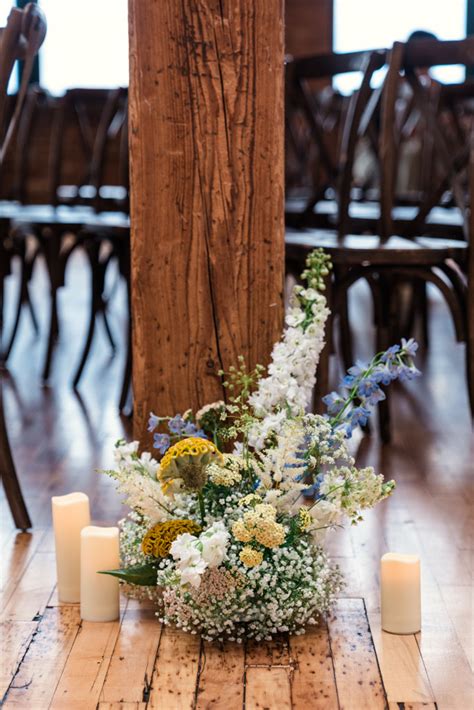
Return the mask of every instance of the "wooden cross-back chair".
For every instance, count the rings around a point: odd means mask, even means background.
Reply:
[[[403,234],[416,236],[433,230],[428,218],[432,209],[439,205],[446,190],[451,188],[456,206],[462,211],[466,189],[460,182],[462,171],[466,169],[469,158],[468,142],[458,141],[456,145],[451,144],[443,127],[441,107],[443,94],[453,102],[456,93],[458,98],[473,98],[473,84],[469,81],[462,89],[452,90],[433,80],[426,81],[427,69],[437,66],[462,65],[468,68],[474,65],[474,36],[463,40],[442,42],[434,39],[419,40],[408,43],[395,43],[392,50],[389,71],[386,78],[383,103],[381,137],[382,168],[381,181],[381,218],[379,228],[382,235],[387,236],[400,231],[400,224],[395,230],[394,217],[396,198],[396,176],[400,144],[400,130],[397,131],[396,104],[402,82],[408,83],[412,91],[413,103],[425,122],[426,130],[431,139],[432,159],[429,165],[431,180],[424,192],[413,216],[403,222]],[[462,230],[448,223],[446,229],[440,233],[461,236]],[[421,70],[425,76],[424,82],[420,75]]]
[[[55,342],[59,333],[58,293],[65,283],[66,270],[70,257],[76,248],[83,247],[87,255],[91,271],[91,307],[85,342],[73,382],[75,387],[79,382],[90,350],[97,317],[102,316],[107,336],[114,351],[116,345],[107,318],[107,301],[104,294],[106,272],[112,257],[128,245],[129,225],[128,210],[128,147],[126,143],[127,89],[72,89],[59,99],[46,98],[46,109],[50,114],[48,143],[50,147],[49,156],[47,203],[42,205],[27,204],[19,210],[14,208],[10,215],[12,239],[19,245],[34,237],[38,249],[30,256],[34,260],[39,253],[45,257],[50,285],[50,314],[47,346],[42,375],[46,382],[50,375]],[[32,149],[26,155],[21,140],[16,145],[17,196],[28,198],[29,171],[37,164],[31,154],[43,150],[45,142],[44,125],[36,123],[45,109],[45,98],[37,90],[31,92],[31,101],[20,125],[19,136],[28,135],[33,139]],[[5,356],[10,354],[17,330],[22,300],[20,296],[13,330]],[[32,263],[25,263],[23,270],[24,281],[31,275]],[[112,191],[112,196],[102,195],[104,181]],[[78,150],[71,151],[69,147],[74,141]],[[20,287],[20,294],[25,292],[25,282]]]
[[[324,199],[329,187],[337,201],[337,229],[342,234],[347,232],[349,216],[349,206],[352,194],[352,176],[356,148],[364,122],[363,132],[367,132],[376,109],[379,96],[371,87],[373,74],[384,66],[386,61],[386,50],[372,50],[344,54],[331,54],[319,55],[288,61],[286,69],[287,124],[291,122],[292,115],[300,112],[304,115],[309,130],[310,140],[317,148],[317,155],[325,175],[325,180],[313,185],[311,193],[298,213],[291,212],[287,213],[287,224],[300,227],[329,226],[335,221],[325,219],[325,213],[321,216],[314,213],[315,204]],[[359,87],[345,103],[346,108],[340,115],[340,136],[336,150],[331,150],[327,144],[327,137],[318,99],[313,87],[314,83],[321,80],[331,80],[338,75],[358,72],[361,77]]]
[[[398,310],[399,285],[403,283],[433,283],[443,295],[453,317],[457,339],[468,343],[466,292],[460,279],[457,265],[466,265],[468,244],[456,228],[452,230],[453,240],[437,236],[429,239],[431,228],[427,219],[417,234],[407,233],[400,235],[397,222],[394,218],[396,161],[398,141],[395,107],[403,75],[403,53],[407,46],[396,43],[390,56],[389,69],[385,79],[382,93],[380,145],[379,152],[382,170],[380,217],[377,221],[379,229],[373,236],[350,234],[327,230],[287,231],[286,242],[287,264],[291,273],[297,274],[300,270],[307,252],[314,247],[323,247],[330,253],[334,264],[334,276],[328,287],[328,295],[334,316],[340,320],[342,353],[347,367],[353,359],[347,313],[347,290],[359,279],[366,279],[372,289],[377,341],[376,350],[382,350],[389,346],[395,337],[412,335],[407,329],[400,332],[400,314]],[[379,405],[381,437],[386,441],[390,438],[389,406],[386,400]],[[319,377],[319,391],[324,394],[328,386],[328,360],[330,349],[326,347],[320,362]],[[466,63],[472,43],[459,42],[454,58],[455,63]],[[435,125],[439,117],[433,102],[426,101],[425,108],[430,125]],[[471,407],[474,412],[474,398],[471,377],[468,381]],[[450,63],[447,54],[439,54],[446,64]],[[472,355],[467,351],[465,361],[470,362]],[[427,57],[423,54],[421,66],[425,66]],[[328,328],[330,341],[331,327],[329,323]],[[411,48],[408,57],[414,57]],[[433,129],[436,138],[439,131]]]
[[[126,131],[128,90],[123,88],[109,89],[93,89],[81,88],[68,90],[59,101],[55,119],[54,133],[56,138],[53,144],[51,159],[51,196],[49,202],[54,205],[88,205],[99,211],[106,209],[126,209],[128,194],[128,170],[124,166],[128,159],[128,149],[125,156],[123,150],[123,136]],[[105,185],[123,188],[118,193],[122,198],[108,199],[100,194],[101,188]],[[75,151],[69,150],[72,142],[77,146]]]
[[[0,31],[0,130],[2,131],[0,141],[0,173],[9,146],[17,128],[24,102],[27,86],[35,57],[45,37],[46,31],[46,22],[43,14],[35,4],[28,4],[24,10],[13,8],[8,18],[6,27]],[[3,381],[0,376],[0,468],[7,498],[16,526],[21,529],[31,528],[31,523],[18,480],[8,438],[3,401]],[[13,68],[17,60],[24,61],[22,79],[14,108],[6,124],[7,90]]]

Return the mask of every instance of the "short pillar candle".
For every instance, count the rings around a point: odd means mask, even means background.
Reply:
[[[101,622],[116,620],[119,616],[119,584],[118,579],[112,576],[98,573],[119,568],[119,529],[115,527],[104,527],[88,526],[81,531],[81,618],[86,621]]]
[[[80,601],[80,564],[81,530],[90,524],[89,498],[85,493],[75,492],[67,495],[52,497],[52,514],[55,540],[58,598],[60,602],[74,603]]]
[[[414,634],[421,630],[421,600],[420,577],[420,561],[418,556],[405,554],[387,553],[381,559],[381,624],[384,631],[396,634]]]

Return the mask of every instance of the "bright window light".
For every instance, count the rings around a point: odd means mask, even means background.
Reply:
[[[127,0],[82,0],[75,2],[60,0],[40,0],[40,4],[46,16],[48,28],[45,42],[40,54],[40,66],[41,84],[53,94],[59,95],[69,88],[85,87],[90,88],[128,86],[128,13]]]
[[[13,0],[0,0],[0,27],[4,27],[6,24],[8,16],[14,3]],[[10,81],[8,87],[8,93],[16,93],[18,84],[18,79],[17,68],[18,67],[14,66]]]
[[[466,36],[466,0],[452,0],[448,3],[429,0],[334,0],[334,52],[348,52],[373,48],[389,48],[396,41],[405,41],[414,30],[425,30],[433,33],[441,40],[460,39]],[[444,67],[432,70],[433,77],[447,83],[460,82],[464,80],[464,70],[460,67]],[[336,78],[334,86],[343,93],[349,93],[358,87],[360,79],[357,75],[347,75]],[[378,84],[382,79],[383,74],[379,73],[377,78]]]

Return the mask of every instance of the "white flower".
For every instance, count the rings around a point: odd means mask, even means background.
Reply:
[[[189,533],[181,533],[173,542],[170,549],[170,552],[173,558],[179,562],[180,567],[197,563],[200,560],[201,556],[200,550],[195,546],[199,539]]]
[[[202,557],[209,567],[218,567],[226,557],[226,551],[230,536],[223,522],[219,521],[211,526],[208,530],[201,534],[199,539],[202,545]]]
[[[197,588],[200,586],[202,574],[203,574],[207,567],[206,562],[201,558],[194,563],[185,567],[180,568],[180,584],[183,586],[189,583],[192,587]]]
[[[330,529],[337,525],[341,517],[341,513],[339,507],[330,502],[320,499],[310,510],[310,514],[314,521],[309,530],[313,541],[316,544],[322,544],[329,530]]]
[[[149,519],[151,524],[168,520],[171,516],[167,509],[169,505],[169,497],[164,495],[160,483],[146,474],[137,460],[133,460],[128,464],[123,466],[119,466],[119,470],[113,473],[114,478],[118,481],[118,490],[126,495],[126,503],[133,509],[138,511]]]
[[[139,460],[144,469],[149,476],[153,479],[157,479],[157,472],[159,468],[159,463],[153,458],[149,452],[144,452],[141,456]]]
[[[137,453],[139,445],[139,441],[133,441],[128,443],[124,442],[116,446],[114,450],[114,459],[117,464],[125,464],[130,463],[133,459],[133,455]]]
[[[314,289],[303,289],[296,287],[291,303],[286,315],[286,328],[281,339],[273,348],[267,377],[260,379],[257,390],[252,394],[249,400],[257,417],[261,417],[262,421],[255,424],[250,431],[249,438],[250,445],[259,450],[263,448],[266,440],[271,433],[279,433],[284,420],[290,417],[302,416],[309,405],[316,380],[316,370],[321,351],[324,346],[324,327],[329,313],[325,298]],[[307,305],[311,306],[312,320],[308,323],[308,314],[304,311]],[[306,299],[303,304],[300,299]]]
[[[225,403],[222,399],[205,405],[196,413],[195,417],[198,424],[203,416],[210,411],[219,410],[225,408]]]

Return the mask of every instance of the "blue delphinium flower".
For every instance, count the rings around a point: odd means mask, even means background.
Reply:
[[[345,404],[345,400],[340,393],[334,391],[329,394],[323,397],[322,401],[327,407],[328,413],[331,415],[337,415],[343,408]]]
[[[370,414],[370,410],[363,406],[353,407],[350,414],[351,418],[351,425],[353,428],[358,425],[363,426],[367,424]]]
[[[381,386],[386,386],[396,379],[403,381],[411,380],[421,374],[414,364],[413,359],[419,346],[412,338],[408,340],[402,338],[401,345],[396,344],[374,357],[370,363],[366,364],[359,362],[354,366],[350,368],[341,383],[341,389],[350,391],[342,393],[333,392],[323,398],[323,402],[326,404],[331,423],[334,429],[340,429],[344,431],[347,437],[350,437],[355,427],[359,425],[364,426],[367,422],[371,412],[370,408],[380,401],[384,400],[386,396]]]
[[[147,430],[152,433],[158,426],[161,420],[158,416],[151,412],[149,418]]]
[[[380,364],[374,368],[371,374],[370,373],[370,377],[375,383],[380,383],[386,386],[390,384],[397,376],[396,372],[389,360],[384,364]]]
[[[387,350],[380,356],[381,362],[392,362],[395,358],[397,354],[400,350],[400,345],[396,344],[387,349]]]
[[[162,454],[164,454],[170,446],[170,436],[165,433],[154,433],[154,442],[153,447],[157,449]]]
[[[203,438],[207,438],[207,437],[204,431],[196,426],[194,423],[189,421],[185,423],[181,433],[187,436],[190,436]]]
[[[414,358],[418,349],[418,343],[411,337],[408,341],[404,338],[401,339],[402,349],[409,357]]]
[[[186,420],[180,413],[171,418],[165,417],[159,417],[151,412],[148,423],[148,431],[153,433],[160,424],[166,422],[170,433],[154,433],[154,442],[153,446],[163,455],[171,445],[171,444],[184,437],[194,437],[207,438],[205,432],[199,428],[192,421]]]
[[[183,418],[180,414],[176,414],[173,418],[169,419],[168,424],[169,431],[174,434],[181,434],[183,429],[185,426],[185,422]]]

